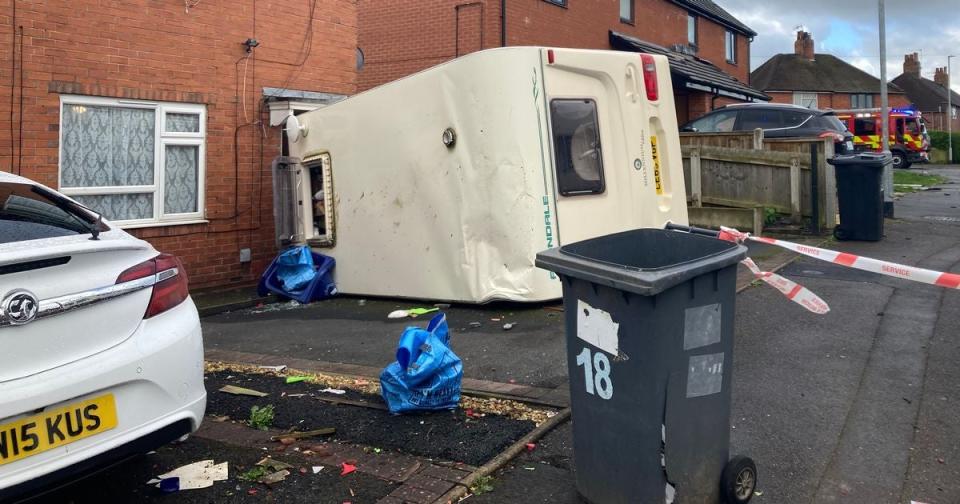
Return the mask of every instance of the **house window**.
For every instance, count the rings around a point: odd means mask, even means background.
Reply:
[[[691,14],[688,14],[687,22],[687,26],[688,44],[695,46],[697,45],[697,17]]]
[[[59,180],[60,191],[119,225],[127,227],[179,223],[202,220],[204,207],[205,109],[204,105],[138,101],[67,95],[61,97]]]
[[[736,63],[737,59],[736,48],[736,34],[733,32],[728,30],[725,34],[725,48],[726,60],[730,63]]]
[[[633,8],[634,0],[620,0],[620,19],[622,22],[633,23],[634,21],[634,12]]]
[[[851,108],[857,109],[858,108],[873,108],[873,94],[851,94]]]
[[[793,95],[793,104],[808,108],[814,109],[818,108],[818,97],[817,93],[813,93],[795,92]]]
[[[556,99],[551,101],[551,123],[555,154],[558,188],[561,195],[568,196],[601,193],[605,190],[603,171],[602,154],[598,124],[597,105],[592,99]]]
[[[544,0],[545,2],[564,7],[568,6],[567,5],[567,0]]]

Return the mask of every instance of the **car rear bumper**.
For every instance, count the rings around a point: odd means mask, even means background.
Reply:
[[[67,476],[74,472],[73,465],[82,470],[93,461],[121,456],[132,448],[148,451],[169,441],[168,435],[177,434],[173,439],[195,431],[199,426],[206,408],[206,394],[203,382],[203,348],[201,330],[195,305],[189,299],[163,314],[143,321],[131,337],[110,349],[57,368],[16,380],[0,383],[0,425],[35,413],[108,393],[115,397],[117,420],[115,428],[0,466],[0,494],[37,479],[50,484],[54,475]],[[96,328],[78,328],[77,337]],[[153,440],[157,445],[146,446]]]

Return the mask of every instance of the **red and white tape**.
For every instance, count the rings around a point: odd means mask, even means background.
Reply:
[[[810,290],[795,282],[779,275],[775,273],[763,271],[756,265],[752,259],[747,258],[740,262],[742,263],[753,273],[755,277],[763,281],[783,294],[789,299],[802,306],[813,313],[820,314],[824,314],[830,311],[829,305]]]
[[[722,227],[718,238],[739,243],[749,240],[775,245],[809,257],[861,270],[952,289],[960,289],[960,274],[935,271],[832,250],[798,244],[786,241],[753,236],[735,229]]]

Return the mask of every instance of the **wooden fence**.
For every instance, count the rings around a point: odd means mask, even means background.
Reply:
[[[821,229],[830,230],[836,223],[836,188],[833,166],[825,161],[834,154],[833,141],[818,138],[800,139],[764,139],[761,129],[753,133],[681,134],[685,179],[689,207],[701,208],[705,205],[749,209],[774,209],[779,213],[790,215],[793,222],[800,223],[803,218],[813,214],[813,176],[811,152],[815,147],[818,205]]]

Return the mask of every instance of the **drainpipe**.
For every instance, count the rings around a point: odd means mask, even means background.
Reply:
[[[500,11],[500,18],[501,23],[500,28],[500,47],[506,47],[507,43],[506,18],[506,8],[507,0],[501,0]]]

